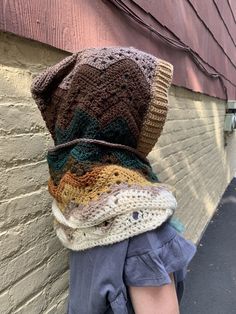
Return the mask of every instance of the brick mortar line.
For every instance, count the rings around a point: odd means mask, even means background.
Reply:
[[[26,136],[24,135],[33,135],[31,136],[38,135],[44,135],[48,137],[51,135],[47,132],[35,132],[29,131],[31,132],[20,133],[16,133],[12,134],[12,133],[4,135],[1,135],[0,133],[0,139],[1,139],[5,140],[3,139],[14,138],[19,138],[17,137],[21,138]],[[1,133],[1,128],[0,131]]]
[[[168,109],[171,111],[183,111],[187,110],[192,111],[196,111],[198,113],[200,110],[203,114],[203,112],[209,112],[217,110],[217,112],[220,112],[225,110],[225,107],[217,107],[217,109],[213,108],[214,107],[209,107],[203,106],[199,108],[197,105],[193,104],[184,104],[184,106],[178,106],[178,104],[175,105],[169,106],[168,105]],[[201,101],[200,103],[202,103]]]
[[[6,203],[16,200],[20,198],[22,198],[35,194],[37,194],[38,190],[39,191],[41,192],[39,193],[44,192],[47,190],[47,186],[42,185],[39,189],[34,191],[19,195],[16,196],[11,198],[5,199],[0,201],[0,205]]]
[[[225,100],[220,99],[213,96],[206,95],[199,92],[193,92],[193,91],[183,87],[179,87],[172,84],[170,90],[170,95],[177,97],[175,98],[186,99],[190,99],[194,101],[208,102],[213,101],[217,103],[225,103]],[[193,95],[195,96],[190,96]]]
[[[196,155],[196,152],[195,152],[192,154],[184,157],[174,164],[174,166],[177,165],[178,165],[183,162],[186,158],[191,158],[191,157]],[[204,148],[198,152],[200,152],[204,149],[208,147],[210,147],[210,149],[203,155],[205,156],[211,149],[211,147],[214,145],[207,145],[202,147]],[[172,170],[173,166],[169,166],[171,167],[169,167],[164,170],[162,171],[164,171],[169,168],[171,168]],[[196,159],[199,159],[197,160],[201,159],[201,157]],[[179,171],[176,173],[177,174]],[[181,169],[183,169],[182,167]],[[162,173],[161,171],[160,173]]]
[[[42,290],[38,292],[30,299],[31,300],[26,301],[24,305],[20,306],[21,307],[16,306],[12,313],[18,313],[16,312],[22,309],[24,309],[25,306],[29,304],[26,303],[30,303],[32,300],[36,299],[34,300],[38,300],[36,298],[43,294],[45,292]],[[14,308],[14,305],[12,305],[12,308]]]
[[[175,173],[173,173],[175,174],[168,179],[169,180],[171,180],[175,178],[177,179],[178,175],[185,167],[184,165],[182,168]],[[191,171],[191,175],[196,172],[199,167],[200,166],[196,166],[190,170],[188,171]],[[175,185],[181,182],[185,177],[185,176],[176,181]],[[198,158],[198,160],[201,159],[203,158]],[[198,171],[197,173],[202,173]],[[160,173],[161,174],[163,171]]]
[[[55,280],[53,281],[45,281],[47,282],[40,287],[38,288],[41,289],[37,291],[32,293],[23,300],[17,304],[15,308],[12,310],[15,311],[19,310],[19,308],[24,306],[25,302],[26,303],[36,295],[34,294],[38,294],[39,291],[45,289],[48,285],[52,285],[53,282],[55,282]],[[60,272],[56,278],[57,279],[58,278],[66,272],[68,268],[63,268],[62,272]],[[54,279],[55,279],[55,278],[51,277]]]
[[[40,162],[44,161],[46,164],[46,157],[46,153],[42,152],[42,154],[45,154],[45,156],[44,156],[40,158],[34,157],[30,159],[19,160],[15,160],[12,162],[1,161],[2,165],[2,169],[7,171],[16,167],[26,166],[32,164],[32,162]]]
[[[186,211],[185,217],[188,224],[189,221],[192,221],[191,214],[192,216],[192,211]],[[186,207],[188,205],[189,201],[190,200],[186,201],[185,201],[183,205],[183,207]],[[212,178],[210,178],[207,182],[207,183],[203,185],[208,186],[210,180],[211,182],[212,180]],[[198,176],[197,177],[197,178],[202,177],[200,172]],[[216,181],[215,179],[214,183]]]
[[[195,175],[195,172],[198,173],[201,173],[201,171],[202,168],[199,168],[199,165],[197,166],[196,164],[195,167],[192,168],[188,171],[191,171],[191,176],[194,172]],[[198,160],[202,160],[209,151],[211,151],[211,149],[209,149],[209,150],[206,154],[199,158],[196,159]],[[183,179],[181,179],[176,182],[176,183],[181,181]],[[176,178],[179,171],[180,172],[179,170],[176,174]],[[201,170],[199,171],[197,172],[198,168]],[[182,170],[184,168],[183,166]],[[203,172],[204,170],[204,169],[202,170]],[[207,147],[209,146],[204,146]]]
[[[31,107],[36,106],[37,109],[36,103],[35,105],[31,96],[24,96],[26,97],[21,96],[17,96],[3,95],[0,94],[0,106],[6,106],[10,105],[12,106],[16,105],[17,106],[21,104],[23,104]],[[14,101],[14,103],[11,102]]]
[[[189,127],[186,128],[186,126],[183,130],[183,128],[178,130],[178,131],[185,130],[189,130],[187,129],[191,130],[192,129],[205,127],[207,126],[205,125],[210,126],[217,124],[214,122],[212,123],[205,124],[204,122],[202,125],[197,124],[199,125],[196,126],[196,125]],[[167,120],[170,122],[175,122],[175,120]],[[189,120],[187,119],[184,121],[188,122]],[[179,123],[179,125],[183,126],[182,125],[182,124]],[[168,126],[168,123],[167,124]]]
[[[23,310],[31,301],[36,300],[37,300],[36,298],[42,294],[42,291],[36,293],[28,300],[23,304],[20,306],[17,305],[13,311],[12,313],[15,314],[17,314],[19,310]],[[58,303],[59,303],[66,298],[64,298],[64,294],[67,298],[68,294],[68,286],[67,288],[60,291]],[[43,309],[41,310],[44,311],[39,313],[46,313],[45,311],[49,310],[55,306],[56,305],[54,305],[49,308],[47,302],[46,303],[46,307]],[[49,301],[48,303],[51,301],[49,300],[47,301]]]
[[[163,137],[166,135],[172,136],[173,138],[173,132],[174,134],[174,139],[176,135],[176,134],[180,135],[182,133],[186,135],[186,130],[189,133],[191,132],[191,136],[187,136],[183,139],[191,139],[194,137],[199,136],[203,134],[214,133],[215,135],[215,133],[219,134],[223,133],[223,127],[217,128],[213,128],[206,130],[199,131],[204,128],[204,126],[200,126],[202,127],[195,127],[182,129],[168,132],[167,130],[164,134],[163,132]],[[180,141],[178,138],[175,142],[171,142],[170,144],[172,144]],[[197,130],[196,132],[197,134],[193,134],[196,133],[192,131],[193,130]],[[189,130],[192,130],[190,132],[189,131]],[[196,129],[201,129],[199,130]]]
[[[38,164],[43,164],[47,162],[45,161],[37,161],[39,162],[28,163],[30,164],[19,166],[15,166],[11,168],[10,169],[10,170],[8,168],[6,172],[10,172],[9,171],[12,170],[20,168],[23,168],[27,166],[31,166],[30,165],[34,166]],[[2,169],[3,168],[0,168],[0,172]]]
[[[11,228],[8,228],[4,230],[4,226],[2,227],[1,228],[0,236],[5,234],[9,232],[13,232],[13,229],[22,228],[20,227],[25,227],[27,224],[32,223],[36,220],[37,222],[38,218],[37,216],[32,219],[30,220],[23,221],[23,225],[22,223],[19,223]],[[46,217],[50,218],[51,214],[51,212],[48,212],[44,215],[40,215],[40,218],[48,218]],[[31,241],[29,242],[27,243],[30,244],[33,242]],[[2,259],[1,261],[3,261]]]
[[[46,130],[46,128],[42,127],[35,127],[35,132],[32,132],[32,129],[24,129],[25,132],[17,133],[17,131],[16,130],[6,131],[2,131],[2,129],[0,129],[0,136],[4,138],[5,137],[14,137],[18,135],[18,136],[22,136],[22,137],[26,135],[33,134],[31,135],[40,134],[44,134],[49,136],[51,135],[47,132],[45,132]]]
[[[18,96],[20,95],[13,96],[1,94],[1,90],[0,92],[0,103],[4,103],[6,101],[22,101],[22,103],[24,102],[28,103],[31,102],[32,105],[32,97],[30,96]]]
[[[29,192],[33,192],[38,190],[39,189],[43,186],[45,186],[46,184],[45,182],[45,185],[43,184],[37,184],[36,182],[36,184],[32,186],[29,188],[28,189]],[[12,193],[9,194],[11,195],[7,195],[7,198],[3,198],[4,201],[12,197],[11,196]],[[20,193],[22,194],[18,194],[18,196],[23,195],[25,194]]]
[[[36,271],[41,267],[43,266],[52,260],[58,253],[62,253],[65,249],[66,248],[63,248],[61,249],[47,257],[48,258],[44,258],[38,263],[36,263],[35,267],[30,269],[22,276],[18,278],[17,279],[17,280],[3,288],[4,289],[0,290],[0,296],[10,289],[13,286],[27,277],[27,276]],[[50,283],[51,283],[50,279],[46,284],[46,285]],[[68,267],[64,270],[66,271],[68,268]],[[59,276],[55,278],[59,278],[61,276]],[[43,257],[43,254],[42,255]]]
[[[48,307],[45,309],[44,314],[50,313],[48,312],[51,311],[55,306],[57,307],[61,302],[66,300],[67,297],[68,299],[68,289],[64,291],[61,295],[61,299],[59,299],[56,305],[53,305],[48,308]]]
[[[187,157],[185,156],[179,160],[179,161],[174,164],[174,165],[178,165],[182,163],[186,158],[192,157],[196,155],[196,152],[195,152],[192,154],[187,156]],[[197,160],[201,159],[207,155],[207,153],[211,151],[212,149],[212,145],[206,145],[201,149],[204,149],[208,147],[210,147],[210,148],[202,157],[198,158],[196,158]],[[183,165],[184,166],[179,169],[181,170],[179,170],[173,175],[168,179],[171,179],[176,178],[179,172],[183,169],[184,169],[185,166]],[[173,169],[173,166],[169,166],[169,167],[161,171],[158,175],[160,175],[169,168],[172,169]],[[181,180],[184,178],[182,178],[175,183],[182,181]],[[200,152],[203,150],[198,151]],[[198,167],[197,165],[196,167]]]
[[[173,118],[170,119],[168,116],[166,122],[171,121],[182,121],[197,120],[201,120],[208,119],[209,121],[209,118],[221,117],[223,115],[217,115],[219,116],[211,115],[213,116],[208,117],[210,116],[206,117],[196,117],[190,118],[192,117],[187,117],[183,119],[179,119],[175,118],[171,119]],[[183,112],[185,111],[184,109]]]
[[[217,182],[218,180],[217,175],[215,180],[212,180],[211,185],[212,186],[214,186]],[[198,208],[198,204],[197,204],[191,208],[193,208],[193,211],[196,211],[194,210]],[[186,215],[185,217],[187,217]],[[181,197],[181,199],[182,199],[182,198]]]
[[[181,148],[182,149],[178,149],[177,145],[176,144],[176,148],[179,150],[176,150],[172,152],[167,155],[168,154],[164,154],[164,157],[162,158],[166,158],[165,159],[169,157],[170,156],[174,155],[176,153],[181,152],[184,150]],[[209,136],[204,142],[201,143],[207,143],[207,145],[203,146],[202,144],[201,148],[202,146],[202,149],[208,145],[209,145],[209,141],[211,144],[212,140]],[[160,149],[159,153],[162,153],[162,147],[163,149],[168,148],[172,148],[173,144],[169,144],[171,145],[165,145],[167,146],[160,147]],[[190,148],[194,146],[196,146],[196,144],[191,144],[193,145],[187,146],[184,148],[185,150]],[[153,165],[161,163],[158,161],[156,162],[154,162]],[[186,139],[185,139],[181,142],[184,142]],[[188,156],[190,156],[194,155],[192,154],[190,155]],[[187,139],[188,141],[189,139],[189,138]],[[213,145],[215,144],[213,143],[212,143]],[[196,153],[195,151],[194,153]]]
[[[174,130],[170,128],[169,129],[167,128],[162,134],[163,136],[167,134],[171,134],[175,133],[174,134],[186,131],[191,132],[194,130],[205,128],[209,129],[209,127],[211,127],[210,130],[207,130],[208,132],[216,130],[220,130],[222,129],[223,131],[223,126],[219,128],[213,127],[214,125],[215,127],[215,123],[212,123],[207,125],[208,126],[207,128],[205,124],[198,126],[200,125],[196,126],[193,126],[177,129]]]
[[[215,133],[214,131],[210,130],[211,131],[206,131],[190,137],[185,138],[181,140],[177,140],[176,142],[171,142],[170,144],[163,146],[160,147],[160,149],[170,147],[174,145],[172,144],[181,143],[185,141],[189,141],[192,140],[193,144],[189,146],[186,147],[193,147],[191,146],[195,145],[193,138],[198,137],[199,137],[199,135],[211,133]],[[208,136],[206,136],[206,139],[205,138],[204,136],[204,140],[210,139],[212,140],[212,136],[211,138],[208,134]],[[154,147],[154,151],[156,150]],[[219,132],[220,134],[220,131]]]
[[[6,232],[24,224],[25,223],[35,220],[36,218],[40,218],[46,216],[43,214],[48,213],[48,208],[44,208],[46,209],[42,209],[42,210],[35,213],[30,213],[26,216],[21,219],[17,220],[13,219],[11,222],[4,224],[1,227],[1,231]],[[51,208],[50,210],[50,215],[51,213]]]

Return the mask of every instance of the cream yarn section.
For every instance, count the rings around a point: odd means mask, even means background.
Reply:
[[[106,203],[92,220],[82,221],[79,216],[71,216],[67,220],[60,210],[55,200],[52,205],[53,214],[57,221],[54,225],[57,235],[63,244],[68,248],[75,250],[82,250],[96,246],[114,243],[155,228],[161,225],[168,217],[172,216],[177,206],[177,202],[172,193],[164,189],[160,189],[157,197],[153,197],[153,192],[146,190],[139,190],[132,189],[128,190],[122,190],[115,195],[110,195]]]

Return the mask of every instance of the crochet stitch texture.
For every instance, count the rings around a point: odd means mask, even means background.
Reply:
[[[82,250],[96,246],[114,243],[155,228],[173,216],[177,205],[172,186],[159,182],[148,161],[139,155],[146,157],[157,141],[162,131],[166,118],[168,107],[168,90],[171,83],[173,71],[172,65],[152,55],[131,47],[107,47],[86,49],[73,54],[40,74],[33,80],[31,92],[57,148],[48,151],[47,155],[50,177],[48,181],[48,189],[53,198],[52,211],[54,218],[54,228],[60,240],[65,247],[75,250]],[[106,146],[90,141],[74,141],[77,139],[88,139],[107,142]],[[132,150],[122,148],[118,145],[124,145]]]

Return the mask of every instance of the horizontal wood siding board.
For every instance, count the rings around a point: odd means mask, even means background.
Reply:
[[[174,74],[173,83],[178,86],[185,87],[194,91],[225,99],[225,93],[219,79],[212,79],[205,75],[194,63],[188,54],[168,45],[155,35],[115,8],[109,1],[93,0],[66,0],[30,0],[4,0],[2,10],[0,10],[0,29],[21,36],[39,41],[69,52],[73,52],[90,47],[115,46],[119,45],[135,47],[154,54],[158,57],[171,62],[174,66]],[[225,81],[229,98],[236,99],[236,88],[232,85],[236,83],[236,71],[216,42],[202,25],[186,0],[158,0],[158,6],[156,0],[135,0],[155,17],[155,19],[142,13],[142,18],[163,34],[174,39],[179,38],[193,49],[211,65],[228,78],[232,83]],[[133,10],[137,10],[134,4],[128,0],[126,5],[131,5]],[[232,22],[233,17],[230,9],[224,13],[224,17],[230,13]],[[219,43],[229,49],[228,41]],[[217,40],[222,40],[222,35],[216,32]],[[204,1],[204,5],[208,2]]]
[[[160,0],[159,5],[155,5],[156,0],[142,1],[144,0],[135,0],[135,2],[142,6],[147,11],[152,13],[158,21],[159,21],[173,32],[186,44],[199,54],[204,60],[227,78],[233,83],[236,83],[236,59],[235,48],[230,37],[229,36],[215,8],[212,0],[205,1],[203,0],[171,0],[172,10],[170,10],[170,1]],[[201,17],[199,18],[191,6],[192,4]],[[228,59],[222,47],[222,46],[226,49],[229,55]],[[216,33],[216,39],[211,35],[210,31],[215,35]],[[205,27],[200,18],[206,23],[207,27]],[[214,30],[215,27],[218,30]]]
[[[235,45],[236,45],[236,19],[234,22],[234,19],[232,15],[228,1],[217,0],[213,0],[213,1],[216,5],[218,9],[219,10],[223,20],[226,25],[226,26]]]
[[[236,77],[236,55],[235,53],[236,47],[215,7],[213,0],[207,1],[202,6],[202,0],[187,0],[192,4],[199,15],[201,19],[200,23],[202,24],[201,29],[199,27],[199,30],[206,39],[203,41],[208,44],[208,49],[200,49],[198,46],[199,54],[202,50],[206,53],[203,56],[203,58],[213,65],[219,72],[223,74],[233,82]],[[226,65],[230,64],[229,65],[230,69],[226,68],[224,62],[222,65],[222,58],[226,59]],[[211,52],[214,51],[214,54]],[[197,49],[197,47],[194,48]]]
[[[226,0],[228,4],[228,5],[230,8],[232,16],[236,24],[236,4],[235,0]]]

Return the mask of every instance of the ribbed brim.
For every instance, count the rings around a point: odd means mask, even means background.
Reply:
[[[144,120],[143,123],[137,148],[140,152],[146,156],[148,155],[156,143],[161,134],[166,119],[168,108],[168,91],[171,84],[173,73],[173,66],[169,63],[159,59],[156,68],[156,72],[153,79],[153,83],[151,87],[151,101]]]

